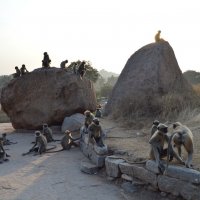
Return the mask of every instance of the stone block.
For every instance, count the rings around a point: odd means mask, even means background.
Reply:
[[[153,173],[145,169],[143,165],[139,164],[120,163],[119,165],[121,172],[122,173],[135,177],[147,183],[149,183],[153,185],[155,187],[157,187],[157,175],[156,175]]]
[[[153,160],[148,160],[146,163],[146,169],[156,174],[160,174],[158,167],[155,161]]]
[[[167,170],[165,171],[165,175],[171,177],[176,178],[182,180],[183,180],[196,184],[200,185],[200,172],[195,170],[184,167],[177,166],[171,165],[169,165]]]
[[[122,174],[121,177],[123,179],[127,181],[132,182],[133,181],[133,177],[130,176],[126,174]]]
[[[90,162],[92,161],[88,160],[85,159],[81,161],[81,165],[80,170],[85,173],[90,174],[96,174],[97,173],[99,169],[95,164],[94,164]]]
[[[180,196],[187,200],[199,200],[200,198],[200,186],[196,186],[192,184],[185,181],[184,181],[174,178],[161,175],[159,175],[158,178],[158,187],[161,191],[173,194],[175,196]]]
[[[121,163],[125,161],[121,159],[116,159],[114,158],[113,160],[113,156],[111,157],[107,156],[109,157],[106,157],[105,161],[106,171],[107,175],[113,177],[120,177],[121,175],[121,173],[119,167],[119,163]]]

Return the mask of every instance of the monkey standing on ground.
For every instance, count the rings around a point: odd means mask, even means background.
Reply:
[[[170,137],[168,144],[168,149],[170,148],[171,147],[173,151],[174,156],[180,163],[185,164],[185,165],[187,168],[191,168],[192,164],[192,157],[194,149],[193,144],[193,135],[191,131],[187,126],[183,125],[179,122],[177,122],[173,124],[173,128],[174,130],[171,136]],[[185,163],[181,157],[181,149],[182,145],[183,145],[188,154],[188,157],[186,162]],[[167,166],[168,168],[169,158],[169,150],[168,150],[167,159]],[[176,153],[175,148],[176,146],[178,150],[178,154]]]
[[[104,147],[105,145],[103,143],[103,131],[101,125],[99,124],[99,120],[98,118],[94,118],[92,123],[90,124],[88,128],[89,138],[89,142],[92,142],[90,143],[95,144],[100,147]]]
[[[162,173],[164,172],[165,168],[161,161],[161,157],[162,158],[166,156],[167,156],[167,149],[164,149],[164,143],[167,142],[167,138],[168,126],[165,125],[160,123],[157,128],[157,130],[152,136],[149,141],[150,145],[151,143],[152,151],[150,151],[150,159],[151,159],[155,160],[158,166],[159,171]]]
[[[11,157],[7,154],[6,153],[3,147],[3,139],[4,138],[0,137],[0,164],[4,163],[2,162],[4,161],[8,161],[10,160],[5,157]]]

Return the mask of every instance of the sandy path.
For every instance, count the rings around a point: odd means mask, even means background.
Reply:
[[[35,139],[32,133],[12,133],[13,130],[10,124],[0,124],[0,133],[9,132],[8,137],[11,141],[17,141],[18,143],[5,147],[8,148],[7,153],[11,155],[10,161],[0,165],[0,200],[85,200],[100,200],[104,199],[115,200],[164,200],[165,198],[161,197],[158,193],[142,190],[138,191],[133,194],[126,194],[119,186],[107,181],[105,177],[97,175],[90,175],[80,172],[80,161],[85,158],[78,148],[74,148],[69,151],[65,151],[57,153],[48,154],[44,154],[41,156],[35,156],[29,155],[25,156],[21,156],[21,154],[28,151],[32,145],[31,142]],[[56,135],[56,138],[60,138],[62,135]],[[57,145],[59,149],[59,144],[57,144]]]
[[[120,187],[110,184],[104,179],[96,175],[91,175],[85,174],[80,171],[80,162],[84,157],[78,148],[75,148],[68,151],[50,154],[45,154],[41,156],[35,156],[29,155],[25,156],[21,156],[22,153],[27,151],[32,144],[30,144],[33,139],[33,134],[13,133],[7,136],[10,139],[19,143],[5,147],[10,149],[6,152],[11,155],[10,161],[0,165],[0,200],[48,200],[53,200],[74,199],[78,200],[91,199],[107,199],[109,195],[110,200],[114,200],[123,199],[120,193]],[[10,129],[7,125],[2,128]]]

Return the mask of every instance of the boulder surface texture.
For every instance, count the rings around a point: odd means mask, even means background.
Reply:
[[[158,42],[149,44],[143,47],[134,53],[128,60],[119,77],[117,82],[114,87],[108,100],[108,102],[105,108],[105,114],[118,114],[120,115],[132,112],[139,116],[158,115],[162,112],[169,111],[177,110],[177,106],[183,102],[179,101],[183,100],[186,105],[192,103],[193,99],[192,95],[194,95],[192,89],[191,85],[185,80],[180,69],[173,50],[168,42]],[[170,106],[170,110],[167,106],[168,103]]]
[[[96,107],[96,96],[94,90],[93,85],[91,81],[83,77],[83,80],[77,75],[62,69],[52,67],[47,69],[40,68],[35,70],[20,77],[12,79],[9,84],[2,89],[1,98],[2,109],[5,111],[10,118],[12,124],[15,129],[32,129],[41,128],[43,123],[47,123],[49,126],[54,125],[61,125],[65,117],[77,113],[84,113],[85,110],[95,111]]]

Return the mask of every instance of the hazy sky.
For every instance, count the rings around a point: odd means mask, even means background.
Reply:
[[[25,64],[30,71],[41,66],[43,57],[43,52],[47,51],[52,61],[51,66],[59,67],[61,61],[68,59],[69,62],[79,60],[90,60],[95,68],[120,73],[129,57],[141,47],[154,41],[154,36],[158,30],[162,30],[161,37],[168,41],[173,48],[180,67],[183,72],[187,70],[193,70],[200,71],[200,8],[198,0],[121,0],[0,0],[0,75],[10,74],[15,72],[14,67]]]

